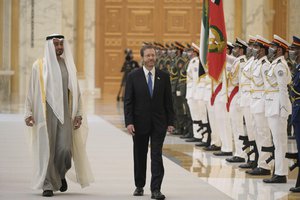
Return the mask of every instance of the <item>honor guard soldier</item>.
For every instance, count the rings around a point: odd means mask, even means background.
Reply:
[[[185,99],[186,93],[186,65],[188,60],[181,55],[183,54],[185,47],[180,43],[175,41],[174,45],[177,50],[177,54],[175,64],[178,70],[178,80],[175,87],[176,92],[175,95],[175,100],[177,104],[177,107],[173,108],[177,111],[174,112],[177,113],[177,119],[178,119],[177,123],[178,129],[183,131],[183,135],[181,138],[185,139],[186,138],[194,139],[193,136],[193,132],[192,121],[189,107],[188,106],[186,98]]]
[[[195,144],[195,146],[200,147],[208,147],[210,144],[211,140],[210,136],[211,132],[210,124],[208,122],[207,111],[205,103],[203,99],[205,91],[205,87],[206,83],[205,78],[205,73],[206,75],[205,69],[200,66],[199,53],[199,49],[201,48],[194,43],[192,43],[192,45],[193,51],[197,53],[198,66],[196,67],[196,64],[193,65],[196,69],[192,72],[194,77],[195,77],[196,82],[195,83],[195,90],[193,96],[194,101],[195,103],[196,111],[194,111],[197,115],[196,119],[193,119],[194,127],[194,137],[200,139],[201,137],[201,141],[199,143]]]
[[[197,85],[199,81],[199,50],[191,45],[187,50],[187,56],[189,57],[190,61],[188,62],[187,71],[186,95],[187,102],[190,109],[191,116],[193,121],[193,128],[194,138],[200,142],[201,142],[202,136],[200,132],[199,130],[198,132],[199,126],[199,121],[201,121],[203,117],[203,111],[201,110],[205,109],[205,107],[203,103],[203,107],[199,107],[198,100],[194,99],[197,93],[196,88],[197,90]]]
[[[255,141],[255,134],[254,132],[256,131],[253,117],[250,111],[250,102],[249,100],[251,97],[250,91],[251,87],[251,75],[252,77],[251,71],[252,65],[254,65],[257,60],[254,58],[253,53],[253,45],[256,39],[254,36],[250,36],[250,38],[248,44],[247,51],[246,55],[248,60],[246,62],[244,66],[244,68],[240,68],[241,71],[240,76],[239,88],[240,94],[240,105],[242,113],[244,117],[246,128],[246,136],[240,136],[239,140],[242,140],[244,145],[243,150],[249,149],[248,155],[248,159],[247,163],[243,164],[242,164],[238,167],[243,168],[254,168],[257,166],[258,152],[257,147]]]
[[[166,50],[166,49],[162,44],[155,42],[154,43],[156,48],[157,54],[156,68],[157,68],[164,71],[168,71],[166,67],[165,66],[165,59],[167,55]]]
[[[259,157],[258,156],[258,160],[257,167],[253,169],[245,171],[249,174],[257,176],[270,175],[270,165],[265,161],[272,155],[268,152],[262,151],[262,147],[269,148],[273,146],[271,135],[267,120],[265,116],[265,87],[264,83],[265,81],[263,77],[265,73],[269,70],[270,64],[267,58],[268,50],[271,42],[260,36],[257,34],[253,50],[253,55],[256,60],[255,64],[251,65],[251,89],[250,106],[250,110],[253,116],[254,121],[256,129],[255,134],[257,148]]]
[[[166,59],[165,64],[168,69],[170,75],[171,89],[172,96],[173,102],[173,106],[175,114],[175,121],[174,125],[175,127],[175,131],[172,133],[175,135],[179,135],[183,134],[183,130],[180,130],[178,126],[178,110],[176,109],[178,106],[176,99],[176,85],[178,81],[179,75],[178,69],[176,65],[175,66],[176,58],[176,53],[177,51],[174,45],[170,45],[166,44],[167,50],[167,55],[168,55]]]
[[[274,40],[273,40],[269,49],[269,57],[273,60],[269,68],[264,75],[265,81],[265,114],[267,118],[269,126],[271,130],[275,152],[275,168],[274,175],[269,179],[262,180],[266,183],[287,183],[288,167],[288,162],[284,155],[287,153],[287,133],[286,135],[287,120],[290,113],[291,115],[291,103],[289,99],[288,89],[288,85],[291,81],[291,74],[288,66],[284,56],[290,45],[288,42],[276,35],[274,35]]]
[[[292,113],[291,122],[293,126],[296,138],[297,147],[298,151],[298,169],[300,169],[300,162],[299,164],[300,158],[300,38],[293,36],[293,42],[290,48],[289,52],[289,56],[291,60],[294,64],[295,68],[292,80],[291,89],[291,93],[290,91],[292,102]],[[300,171],[298,171],[298,175],[295,187],[291,188],[290,191],[295,192],[300,192]]]
[[[232,65],[231,69],[229,69],[228,74],[227,80],[228,88],[228,96],[227,109],[229,113],[234,142],[235,148],[235,153],[233,157],[225,159],[226,161],[235,163],[240,162],[245,162],[246,154],[242,149],[244,143],[238,138],[245,135],[244,130],[243,121],[243,117],[239,103],[240,99],[239,84],[240,71],[243,69],[245,64],[247,60],[245,55],[247,47],[247,43],[239,38],[237,38],[234,44],[234,48],[232,52],[236,59]]]
[[[204,150],[208,150],[214,146],[216,147],[220,147],[221,146],[221,142],[218,130],[218,123],[216,120],[216,113],[214,112],[214,108],[211,104],[212,90],[212,82],[213,80],[208,76],[210,75],[206,74],[204,79],[205,83],[204,93],[203,100],[205,103],[206,108],[208,116],[208,121],[210,126],[211,132],[207,139],[208,140],[207,143],[208,146],[204,148]]]
[[[219,83],[216,88],[214,93],[213,94],[211,99],[211,103],[214,107],[216,120],[218,123],[218,130],[222,143],[220,152],[217,152],[213,155],[220,156],[231,156],[232,154],[233,148],[232,137],[232,133],[230,121],[229,114],[226,109],[227,97],[227,86],[226,82],[227,73],[226,69],[224,69],[222,75],[222,82]],[[226,54],[227,52],[226,68],[232,68],[230,67],[235,59],[236,58],[231,55],[234,47],[232,43],[227,41],[227,45]]]
[[[173,50],[172,49],[168,44],[165,44],[166,50],[166,55],[164,61],[165,61],[164,63],[164,67],[167,69],[163,71],[165,71],[169,73],[170,75],[170,79],[171,77],[171,65],[173,64],[172,61],[173,60],[172,53]]]

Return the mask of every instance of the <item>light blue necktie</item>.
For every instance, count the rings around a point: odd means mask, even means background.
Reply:
[[[153,93],[152,88],[152,74],[150,71],[148,74],[148,81],[147,85],[148,83],[148,87],[150,94],[151,98]]]

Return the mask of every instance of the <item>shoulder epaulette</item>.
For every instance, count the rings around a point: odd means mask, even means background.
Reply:
[[[277,62],[277,64],[281,63],[281,59],[280,58]]]
[[[245,62],[244,58],[241,58],[240,61],[241,63]]]
[[[262,64],[266,63],[266,60],[264,58],[262,61]]]

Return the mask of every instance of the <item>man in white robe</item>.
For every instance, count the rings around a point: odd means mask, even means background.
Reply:
[[[66,191],[68,187],[65,177],[66,173],[71,169],[72,161],[74,162],[76,175],[75,180],[83,187],[88,186],[93,179],[86,153],[85,148],[87,133],[87,125],[82,125],[82,113],[81,98],[76,75],[76,69],[70,49],[67,43],[62,35],[54,34],[47,37],[44,58],[38,60],[33,64],[31,78],[28,93],[25,104],[26,105],[25,122],[30,128],[31,143],[34,162],[34,174],[33,187],[37,189],[43,189],[43,196],[53,196],[53,191],[59,190],[62,192]]]

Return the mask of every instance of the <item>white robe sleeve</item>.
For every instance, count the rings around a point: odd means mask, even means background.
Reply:
[[[33,98],[34,90],[34,85],[37,73],[36,70],[36,68],[34,67],[36,63],[35,63],[32,68],[29,84],[26,100],[25,98],[25,119],[29,117],[29,116],[33,116],[32,110],[33,108],[33,100],[34,96]]]
[[[76,116],[82,116],[83,115],[82,102],[81,92],[79,87],[79,83],[78,86],[78,106]]]

